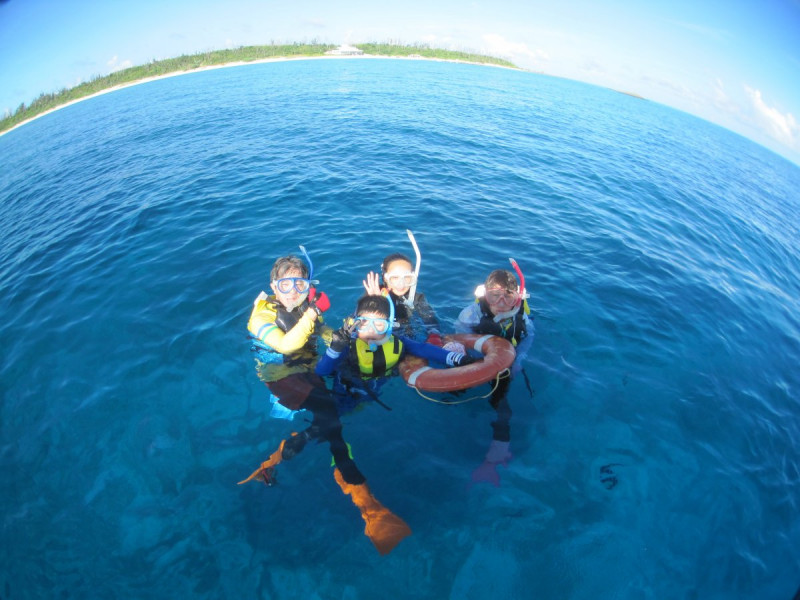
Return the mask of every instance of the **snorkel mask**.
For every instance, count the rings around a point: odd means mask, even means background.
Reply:
[[[389,297],[383,296],[386,300],[389,306],[389,312],[388,319],[383,319],[362,317],[355,315],[351,318],[355,321],[361,320],[368,321],[370,326],[375,333],[379,333],[378,329],[375,326],[374,321],[377,320],[386,321],[388,324],[384,336],[378,339],[368,341],[363,340],[368,344],[370,351],[375,351],[379,345],[381,345],[387,341],[391,335],[394,327],[395,311],[394,304]]]
[[[412,310],[414,306],[414,300],[421,263],[421,254],[414,236],[411,230],[407,229],[406,231],[409,238],[415,251],[416,258],[416,262],[414,270],[414,279],[408,293],[408,297],[402,301]],[[394,307],[392,305],[392,312],[394,311]],[[392,323],[393,321],[393,314],[392,316]]]
[[[313,279],[313,263],[309,255],[304,246],[300,245],[299,247],[308,266],[309,275],[307,280],[303,280],[303,278],[281,278],[275,281],[276,283],[282,279],[292,279],[291,285],[294,286],[294,289],[299,292],[298,285],[298,280],[307,282],[306,288],[298,297],[295,301],[286,307],[290,312],[302,304],[307,298],[311,288],[313,285],[319,282]],[[287,293],[292,290],[290,288],[283,293]]]
[[[525,300],[529,297],[525,285],[525,279],[521,269],[515,259],[509,258],[511,264],[519,279],[518,297],[512,309],[495,315],[494,321],[498,322],[506,318],[514,316],[519,310]],[[475,294],[476,298],[486,298],[486,293],[485,284],[481,284],[476,287]]]

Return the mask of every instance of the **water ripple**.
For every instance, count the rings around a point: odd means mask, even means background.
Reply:
[[[797,196],[800,170],[731,133],[658,105],[582,84],[492,68],[411,61],[295,61],[197,73],[136,86],[70,106],[0,137],[7,160],[0,169],[1,432],[3,547],[7,549],[4,597],[77,595],[85,597],[253,596],[266,587],[276,596],[291,585],[296,595],[365,596],[378,584],[388,597],[408,597],[408,580],[417,581],[414,597],[439,598],[482,586],[473,565],[490,564],[502,570],[506,595],[525,595],[533,586],[545,597],[604,595],[751,597],[768,588],[791,594],[800,560],[795,547],[800,466],[795,455],[800,329],[800,256]],[[384,395],[393,412],[369,407],[345,418],[346,435],[376,494],[411,523],[415,533],[391,555],[392,569],[364,570],[375,558],[352,506],[333,484],[324,447],[308,448],[283,471],[279,490],[235,487],[292,426],[266,418],[266,392],[255,376],[245,334],[246,318],[275,258],[305,244],[333,307],[326,318],[334,325],[353,309],[366,275],[391,251],[413,252],[404,231],[413,229],[423,254],[420,284],[447,330],[487,273],[517,259],[526,274],[537,335],[522,378],[512,382],[514,460],[502,472],[501,489],[464,488],[490,443],[492,412],[483,401],[450,408],[427,402],[394,380]]]

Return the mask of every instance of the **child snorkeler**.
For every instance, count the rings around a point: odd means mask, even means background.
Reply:
[[[412,231],[406,230],[416,254],[416,265],[412,268],[411,259],[401,253],[392,253],[384,258],[381,271],[383,287],[380,282],[381,277],[376,272],[370,272],[363,283],[367,294],[372,295],[384,294],[390,298],[395,308],[395,320],[394,329],[398,329],[402,335],[420,341],[424,340],[431,344],[442,346],[442,341],[439,329],[439,322],[433,309],[427,301],[423,293],[416,290],[421,260],[419,249]]]
[[[297,410],[309,410],[314,420],[307,429],[284,440],[262,465],[240,484],[257,479],[269,485],[276,483],[275,469],[278,464],[297,455],[311,439],[328,441],[335,463],[334,478],[344,493],[350,495],[366,523],[365,532],[381,554],[386,554],[411,532],[405,522],[380,504],[372,495],[362,474],[351,457],[343,436],[335,400],[323,381],[313,370],[317,359],[316,342],[322,314],[330,305],[326,294],[315,291],[310,258],[301,245],[310,269],[297,257],[287,256],[277,259],[270,273],[270,286],[273,296],[262,291],[255,300],[248,327],[258,353],[258,374],[270,390],[273,407],[271,415],[281,418],[292,418]]]
[[[391,326],[394,321],[394,305],[385,295],[364,295],[358,302],[354,317],[347,320],[344,326],[333,332],[329,348],[316,366],[315,372],[320,376],[334,375],[334,392],[340,402],[342,394],[363,398],[368,396],[376,400],[381,387],[396,370],[397,365],[407,353],[451,367],[463,366],[474,363],[476,359],[464,353],[449,351],[434,345],[413,340],[393,331]]]
[[[498,416],[492,424],[493,433],[492,440],[484,461],[472,474],[473,482],[487,481],[499,487],[499,475],[496,468],[500,464],[507,465],[512,456],[509,450],[510,440],[510,421],[512,413],[507,396],[511,377],[522,370],[522,362],[533,340],[534,330],[527,301],[528,296],[522,272],[515,260],[509,259],[519,277],[520,283],[512,272],[500,269],[492,271],[483,284],[476,289],[476,301],[462,310],[456,323],[455,330],[459,333],[472,333],[497,335],[511,342],[516,349],[516,358],[511,368],[511,376],[500,379],[489,401]]]

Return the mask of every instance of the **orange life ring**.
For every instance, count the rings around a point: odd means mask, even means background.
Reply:
[[[515,349],[510,342],[498,336],[473,334],[454,334],[444,336],[444,342],[454,341],[461,343],[468,349],[472,349],[484,355],[484,360],[461,367],[435,369],[429,365],[427,360],[416,356],[408,355],[399,363],[400,374],[409,386],[422,390],[433,392],[445,392],[471,388],[495,379],[499,373],[512,365],[516,356]]]

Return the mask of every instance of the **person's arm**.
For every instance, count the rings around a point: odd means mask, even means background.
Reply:
[[[398,336],[403,343],[406,352],[414,356],[437,362],[451,367],[456,366],[464,366],[476,361],[475,359],[462,353],[449,351],[437,346],[428,343],[420,342],[402,336]]]
[[[414,302],[415,307],[428,333],[440,333],[440,325],[433,308],[428,302],[423,293],[417,293]]]
[[[330,344],[326,351],[317,364],[315,371],[316,375],[324,376],[332,374],[348,354],[350,347],[350,343],[355,331],[355,320],[351,324],[346,324],[339,329],[332,332]]]
[[[348,354],[349,348],[347,347],[343,350],[339,352],[333,350],[329,347],[319,360],[315,368],[315,372],[317,375],[324,376],[331,375]]]
[[[455,329],[456,333],[474,333],[475,328],[480,322],[480,307],[478,303],[473,303],[462,310],[455,324]]]
[[[526,356],[532,344],[535,334],[534,322],[525,314],[526,336],[524,339],[520,340],[515,348],[516,352],[516,357],[512,367],[512,374],[518,373],[522,368],[522,363]]]
[[[331,306],[325,292],[318,292],[312,288],[314,294],[309,296],[309,306],[295,326],[287,332],[282,331],[275,323],[276,313],[265,292],[261,292],[255,301],[253,310],[248,325],[248,329],[255,338],[276,352],[283,354],[290,354],[303,348],[315,330],[315,325],[318,317]]]
[[[269,319],[267,314],[254,314],[251,318],[249,329],[252,334],[260,341],[281,354],[290,354],[299,350],[307,343],[314,330],[317,313],[310,307],[304,313],[295,326],[287,332],[283,332],[274,322]]]

